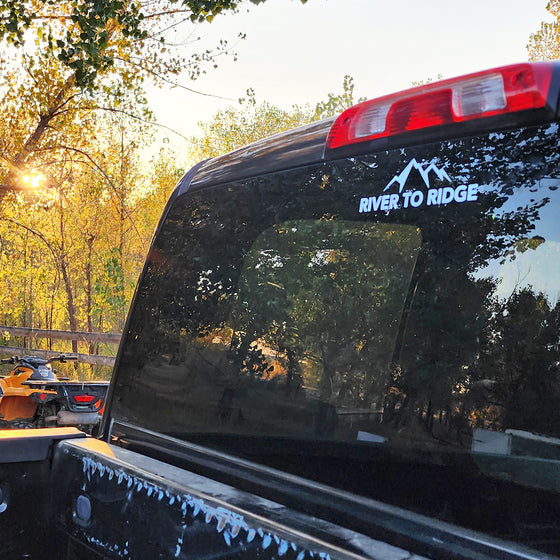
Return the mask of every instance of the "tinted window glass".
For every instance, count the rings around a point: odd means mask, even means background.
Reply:
[[[182,438],[212,446],[347,489],[548,550],[557,550],[560,481],[560,374],[559,370],[560,214],[557,125],[547,126],[390,151],[271,175],[183,195],[173,206],[157,240],[130,319],[126,344],[118,372],[113,417]],[[167,406],[153,407],[155,393]]]

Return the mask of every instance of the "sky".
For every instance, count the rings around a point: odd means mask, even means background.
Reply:
[[[328,93],[341,93],[343,78],[348,74],[354,78],[356,96],[370,98],[409,88],[414,81],[452,77],[476,71],[527,60],[527,44],[531,34],[539,29],[541,22],[552,20],[546,9],[547,0],[311,0],[304,4],[297,0],[267,0],[263,5],[240,8],[240,13],[220,16],[196,29],[195,34],[201,36],[201,45],[212,45],[222,38],[234,43],[239,32],[245,33],[247,37],[236,46],[237,62],[228,57],[218,61],[218,66],[193,83],[186,78],[179,80],[184,86],[225,99],[192,93],[180,88],[150,89],[150,98],[157,120],[188,137],[201,133],[197,123],[210,121],[217,111],[237,102],[252,87],[259,102],[266,101],[288,110],[293,104],[306,105],[327,99]],[[168,134],[170,144],[180,153],[187,144],[178,135]]]

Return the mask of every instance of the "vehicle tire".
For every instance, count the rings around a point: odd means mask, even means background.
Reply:
[[[11,429],[32,429],[36,426],[30,421],[21,419],[17,419],[8,423]]]

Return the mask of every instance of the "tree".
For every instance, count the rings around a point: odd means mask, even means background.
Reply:
[[[160,153],[148,171],[138,155],[144,137],[141,130],[131,130],[115,117],[111,121],[91,119],[67,141],[75,150],[74,157],[61,158],[51,169],[52,188],[37,192],[20,193],[5,200],[0,218],[0,323],[51,329],[98,331],[122,331],[128,305],[144,260],[155,223],[164,206],[166,198],[182,172],[167,153]],[[90,346],[87,351],[98,354],[98,349]],[[82,156],[87,151],[91,160]]]
[[[542,22],[539,30],[531,35],[527,47],[529,54],[529,59],[534,61],[541,60],[556,60],[560,55],[560,0],[550,0],[545,8],[554,18],[554,22]]]
[[[42,51],[55,58],[69,69],[75,85],[80,88],[96,89],[99,78],[118,69],[119,63],[128,62],[143,74],[158,74],[165,78],[165,71],[178,71],[184,61],[179,57],[163,59],[161,55],[170,47],[165,33],[182,23],[210,21],[219,13],[235,11],[240,3],[236,0],[159,0],[155,2],[138,2],[127,0],[87,0],[83,1],[33,0],[1,0],[0,5],[0,38],[18,47],[26,43],[30,32],[35,35]],[[192,67],[196,67],[205,54],[194,56]],[[260,4],[266,0],[248,0],[254,4]]]
[[[360,98],[356,100],[354,97],[354,84],[353,77],[349,75],[345,75],[343,81],[343,92],[337,95],[329,93],[326,101],[321,101],[316,104],[313,116],[313,120],[318,120],[338,115],[348,108],[358,103],[360,103],[366,100],[366,98]]]
[[[291,110],[284,110],[267,102],[258,104],[254,92],[249,90],[246,98],[242,99],[239,107],[232,106],[217,112],[209,123],[198,123],[203,132],[198,136],[191,138],[191,147],[189,151],[189,159],[194,162],[213,157],[229,152],[252,142],[307,123],[312,120],[312,110],[308,107],[292,106]]]
[[[200,52],[186,50],[184,41],[177,52],[172,50],[175,39],[171,30],[184,25],[182,37],[190,41],[191,22],[211,21],[220,11],[235,11],[240,3],[232,0],[164,0],[146,3],[88,0],[84,2],[43,0],[12,2],[0,0],[0,52],[3,69],[0,79],[0,198],[13,191],[3,202],[0,214],[0,282],[1,322],[56,329],[121,331],[129,302],[153,231],[167,198],[182,173],[170,154],[161,151],[147,173],[139,159],[138,148],[150,140],[151,115],[142,88],[148,78],[163,86],[185,72],[192,80],[219,56],[232,52],[228,43],[221,40],[216,49]],[[40,184],[45,192],[30,192],[29,185]],[[249,0],[257,5],[265,0]]]
[[[26,177],[37,164],[36,156],[56,133],[72,122],[79,122],[87,112],[102,110],[116,112],[145,120],[149,117],[142,88],[145,79],[151,79],[160,85],[172,82],[182,72],[194,80],[208,64],[215,64],[216,57],[232,51],[227,41],[221,40],[216,48],[198,52],[185,50],[184,45],[189,42],[191,30],[185,31],[184,26],[194,22],[211,21],[218,13],[237,10],[239,3],[234,0],[160,0],[153,2],[136,2],[132,0],[87,0],[82,2],[50,0],[0,0],[0,32],[3,72],[0,87],[5,121],[20,133],[13,136],[12,127],[5,128],[13,138],[0,140],[0,198],[9,190],[23,188]],[[257,5],[265,0],[248,0]]]

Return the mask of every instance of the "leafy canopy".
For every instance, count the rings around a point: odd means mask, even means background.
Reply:
[[[539,30],[531,35],[527,47],[530,60],[554,60],[560,57],[560,0],[550,0],[545,8],[555,19],[551,22],[542,22]]]
[[[78,149],[73,129],[80,129],[97,112],[120,115],[139,121],[152,121],[144,90],[144,82],[148,79],[157,85],[177,84],[176,77],[182,74],[194,80],[221,56],[234,54],[227,40],[221,40],[210,48],[197,47],[193,23],[212,20],[219,12],[236,12],[243,3],[261,4],[264,0],[0,0],[0,97],[2,101],[0,136],[0,200],[8,192],[26,188],[25,181],[30,174],[40,173],[52,187],[58,184],[53,167],[61,157],[63,162]],[[94,155],[86,150],[85,157],[90,160]]]
[[[77,85],[82,88],[93,88],[98,73],[108,72],[122,54],[116,47],[117,43],[138,55],[151,44],[166,44],[165,33],[181,22],[193,22],[211,21],[218,13],[236,11],[241,2],[237,0],[158,0],[150,2],[142,2],[126,0],[0,0],[0,39],[16,46],[22,46],[29,42],[30,37],[35,35],[42,51],[46,52],[74,71]],[[245,0],[254,4],[261,4],[266,0]]]

